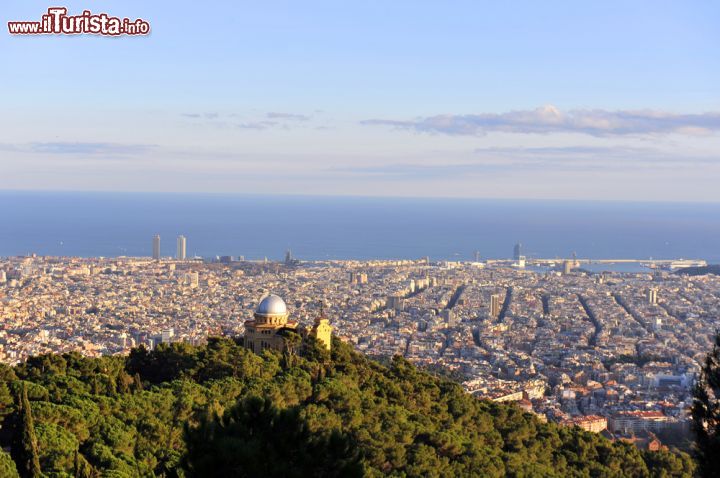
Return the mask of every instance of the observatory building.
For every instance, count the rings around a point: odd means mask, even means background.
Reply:
[[[311,336],[315,337],[323,347],[330,351],[332,327],[322,311],[319,317],[315,319],[313,326],[309,329],[298,325],[296,321],[290,320],[286,304],[282,298],[274,294],[270,294],[261,300],[254,313],[254,319],[245,322],[244,347],[258,354],[267,349],[281,351],[285,350],[285,338],[289,332],[295,332],[302,337]]]

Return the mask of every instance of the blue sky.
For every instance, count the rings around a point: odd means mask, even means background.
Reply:
[[[2,107],[0,111],[0,189],[33,189],[321,194],[720,201],[720,54],[720,4],[711,1],[499,2],[380,1],[340,2],[216,1],[204,9],[199,2],[122,1],[64,2],[72,14],[86,10],[149,20],[153,33],[146,37],[16,37],[0,33]],[[0,11],[3,22],[38,19],[51,4],[33,0],[4,0]]]

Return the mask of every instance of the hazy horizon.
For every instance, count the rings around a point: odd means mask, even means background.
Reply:
[[[464,198],[406,198],[298,196],[184,193],[38,192],[0,192],[0,202],[14,204],[0,214],[5,233],[0,234],[0,255],[23,255],[34,252],[43,255],[82,256],[150,256],[152,235],[161,234],[166,255],[172,255],[176,235],[186,235],[188,254],[209,257],[220,255],[244,256],[250,259],[274,258],[280,261],[288,248],[300,259],[415,259],[428,256],[434,259],[471,260],[477,250],[483,259],[511,258],[513,244],[523,242],[527,257],[570,257],[574,251],[581,257],[596,258],[670,259],[687,258],[720,262],[720,209],[715,204],[488,199]]]
[[[329,198],[387,200],[465,201],[530,202],[552,203],[625,204],[672,205],[678,204],[687,205],[720,205],[720,200],[684,200],[640,199],[636,200],[604,198],[598,199],[577,199],[549,197],[545,198],[535,197],[493,197],[471,196],[424,196],[402,195],[380,195],[303,193],[284,193],[280,192],[268,193],[195,191],[162,191],[140,190],[119,190],[107,189],[103,190],[83,189],[22,189],[0,188],[0,193],[57,194],[92,194],[125,195],[129,196],[140,195],[215,197],[219,196],[261,198]]]

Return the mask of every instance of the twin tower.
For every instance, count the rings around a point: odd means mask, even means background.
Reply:
[[[330,352],[331,346],[331,337],[333,329],[323,312],[315,320],[313,326],[308,329],[299,325],[296,321],[288,320],[289,315],[286,304],[281,297],[271,294],[261,300],[254,314],[254,320],[245,321],[244,347],[258,354],[267,349],[282,351],[286,350],[286,342],[290,332],[298,333],[302,336],[311,336],[317,339],[321,346]]]

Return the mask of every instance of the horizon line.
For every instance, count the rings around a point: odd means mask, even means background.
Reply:
[[[379,195],[375,195],[304,193],[275,193],[231,192],[193,191],[159,191],[99,190],[35,189],[8,189],[0,188],[0,194],[10,193],[33,194],[101,194],[177,196],[181,195],[220,197],[224,196],[243,197],[290,198],[305,198],[314,199],[329,198],[390,200],[459,201],[533,202],[584,203],[630,204],[647,204],[720,205],[720,200],[699,201],[695,200],[621,199],[598,199],[558,197],[547,198],[541,197],[510,197],[454,196]]]

